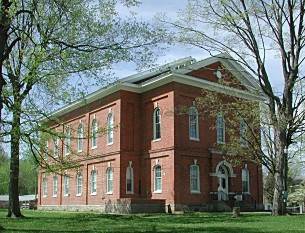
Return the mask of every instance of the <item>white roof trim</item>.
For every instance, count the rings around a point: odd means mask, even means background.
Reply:
[[[101,89],[90,94],[83,99],[74,102],[52,113],[49,118],[56,118],[74,110],[87,104],[89,104],[95,101],[120,90],[124,90],[136,93],[142,93],[169,83],[174,82],[214,91],[228,95],[256,101],[262,101],[266,100],[263,96],[256,93],[259,89],[259,86],[254,79],[241,65],[233,61],[229,62],[226,58],[222,58],[230,56],[226,54],[221,54],[214,57],[211,57],[195,63],[185,65],[187,62],[191,63],[196,61],[190,57],[181,59],[163,66],[157,70],[144,72],[124,78],[114,85]],[[245,91],[230,87],[206,80],[194,77],[186,74],[193,70],[201,68],[219,61],[223,63],[228,69],[232,70],[232,72],[242,83],[248,87],[249,91]],[[158,75],[139,84],[134,84],[130,82],[136,82],[147,78],[154,75]],[[241,69],[241,72],[236,72],[236,69]],[[46,121],[49,119],[45,118],[41,121]],[[181,69],[179,64],[184,66]],[[235,67],[240,65],[240,68]],[[243,75],[244,73],[248,75]]]

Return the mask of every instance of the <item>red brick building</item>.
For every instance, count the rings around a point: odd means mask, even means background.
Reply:
[[[108,212],[147,212],[190,209],[201,210],[225,210],[232,206],[237,195],[242,199],[241,204],[244,209],[262,209],[263,190],[261,166],[246,161],[239,167],[233,167],[215,147],[216,143],[226,143],[225,116],[219,115],[215,121],[209,121],[200,117],[192,101],[200,95],[202,89],[218,92],[230,96],[234,96],[255,101],[261,100],[255,93],[258,87],[257,83],[244,69],[223,55],[197,62],[191,58],[185,58],[149,71],[127,77],[112,85],[88,95],[85,99],[78,101],[55,112],[50,116],[57,120],[48,123],[51,128],[66,135],[64,139],[48,139],[47,150],[50,155],[47,159],[51,162],[54,158],[68,158],[80,164],[75,168],[66,170],[64,175],[45,173],[42,168],[39,174],[39,197],[38,204],[40,209],[73,209],[86,210],[93,209]],[[230,85],[223,86],[219,80],[227,77],[222,72],[230,72],[234,80],[226,80]],[[189,110],[189,114],[176,114],[177,106],[186,106]],[[211,124],[217,124],[216,129],[211,128]]]

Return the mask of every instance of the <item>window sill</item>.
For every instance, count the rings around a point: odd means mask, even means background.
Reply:
[[[112,195],[114,193],[112,192],[106,192],[107,195]]]
[[[109,146],[113,145],[113,142],[109,143],[106,144]]]
[[[76,152],[80,153],[84,151],[83,150],[79,150]]]
[[[153,193],[157,194],[161,194],[162,192],[162,190],[158,190],[153,192]]]
[[[47,198],[47,195],[44,195],[41,197],[46,198]]]
[[[201,194],[201,192],[199,191],[191,191],[191,194]]]
[[[190,137],[189,139],[192,141],[196,141],[199,142],[201,140],[198,138],[194,138]]]
[[[57,198],[57,194],[52,196],[53,198]]]
[[[92,150],[97,149],[97,146],[93,146],[95,147],[91,147]]]
[[[242,192],[242,194],[251,195],[251,193],[249,192]]]
[[[82,193],[78,194],[75,195],[78,197],[82,196]]]
[[[71,195],[69,194],[64,194],[64,197],[69,197]]]
[[[98,194],[95,192],[89,194],[92,196],[96,196]]]
[[[158,139],[153,139],[152,142],[156,142],[161,141],[161,138],[156,138]]]
[[[131,193],[130,191],[128,192],[127,190],[126,194],[134,194],[133,190]]]
[[[224,142],[217,142],[218,145],[224,145],[226,143]]]

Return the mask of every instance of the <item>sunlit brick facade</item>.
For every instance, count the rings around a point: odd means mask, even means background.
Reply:
[[[201,90],[205,89],[256,101],[260,100],[248,87],[257,88],[255,81],[231,71],[236,66],[224,58],[213,57],[199,62],[189,58],[179,60],[154,70],[127,77],[120,82],[90,95],[83,101],[79,101],[56,112],[51,116],[58,118],[61,124],[49,122],[50,127],[62,132],[68,128],[71,129],[70,151],[66,156],[65,149],[66,139],[58,141],[59,155],[77,161],[79,165],[75,168],[66,170],[64,174],[45,173],[42,168],[39,174],[39,208],[44,209],[98,210],[104,212],[147,212],[172,211],[189,209],[202,210],[226,210],[232,207],[237,194],[242,197],[242,207],[246,209],[258,209],[262,207],[262,175],[261,166],[250,162],[244,162],[240,167],[234,167],[225,160],[225,156],[216,149],[217,139],[217,131],[210,126],[216,122],[196,116],[196,110],[191,114],[177,114],[177,108],[181,106],[192,107],[194,99],[201,95]],[[220,74],[216,72],[221,65],[228,68],[236,77],[232,85],[223,87],[218,81]],[[53,153],[55,144],[53,140],[48,140],[48,150]],[[93,137],[94,125],[95,121],[99,129],[107,129],[102,132],[98,131]],[[84,135],[82,141],[78,139],[80,134]]]

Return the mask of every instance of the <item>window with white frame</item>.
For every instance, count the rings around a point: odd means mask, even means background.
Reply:
[[[59,155],[59,149],[60,139],[57,137],[53,139],[53,154],[54,158],[58,157]]]
[[[223,114],[219,113],[220,114],[217,114],[216,126],[217,142],[218,144],[222,144],[225,143],[225,123],[224,119]]]
[[[162,138],[161,137],[161,112],[159,107],[155,108],[155,109],[153,113],[153,138],[154,140]]]
[[[114,124],[113,113],[109,113],[107,117],[107,144],[112,144],[113,142],[113,138],[114,134],[113,130]]]
[[[82,186],[83,178],[81,173],[79,171],[76,176],[76,195],[79,196],[82,194]]]
[[[112,194],[113,192],[113,169],[110,167],[108,167],[106,171],[106,191],[108,194]]]
[[[195,164],[192,164],[190,167],[190,189],[191,193],[199,193],[200,191],[200,174],[199,165]]]
[[[80,123],[77,130],[77,146],[78,152],[82,152],[83,150],[84,133],[84,131],[83,125],[84,124]]]
[[[45,160],[48,160],[49,153],[48,155],[49,151],[49,144],[48,139],[46,142],[44,154],[45,156],[44,155]]]
[[[45,176],[42,180],[42,191],[43,197],[47,197],[48,193],[48,181],[46,177]]]
[[[96,170],[92,170],[91,172],[90,179],[91,195],[95,195],[97,191],[97,172]]]
[[[126,192],[127,194],[131,194],[134,193],[134,183],[133,168],[129,165],[126,170]]]
[[[246,123],[244,119],[241,119],[240,122],[240,145],[243,146],[247,146],[248,143],[247,138],[247,127]]]
[[[69,176],[68,175],[64,175],[64,196],[68,196],[69,194]]]
[[[57,176],[53,176],[53,197],[57,197],[58,189],[58,177]]]
[[[96,119],[94,119],[92,120],[91,131],[91,144],[92,148],[96,148],[97,146],[97,142],[98,128],[98,124]]]
[[[71,148],[71,129],[72,128],[68,127],[67,126],[65,134],[64,147],[64,154],[66,155],[70,154]]]
[[[162,172],[161,167],[160,165],[156,165],[154,168],[154,192],[162,192]]]
[[[199,140],[199,124],[198,113],[197,109],[193,106],[189,108],[189,138],[192,140]]]
[[[245,193],[249,193],[250,191],[250,186],[249,171],[246,165],[242,170],[242,192]]]

